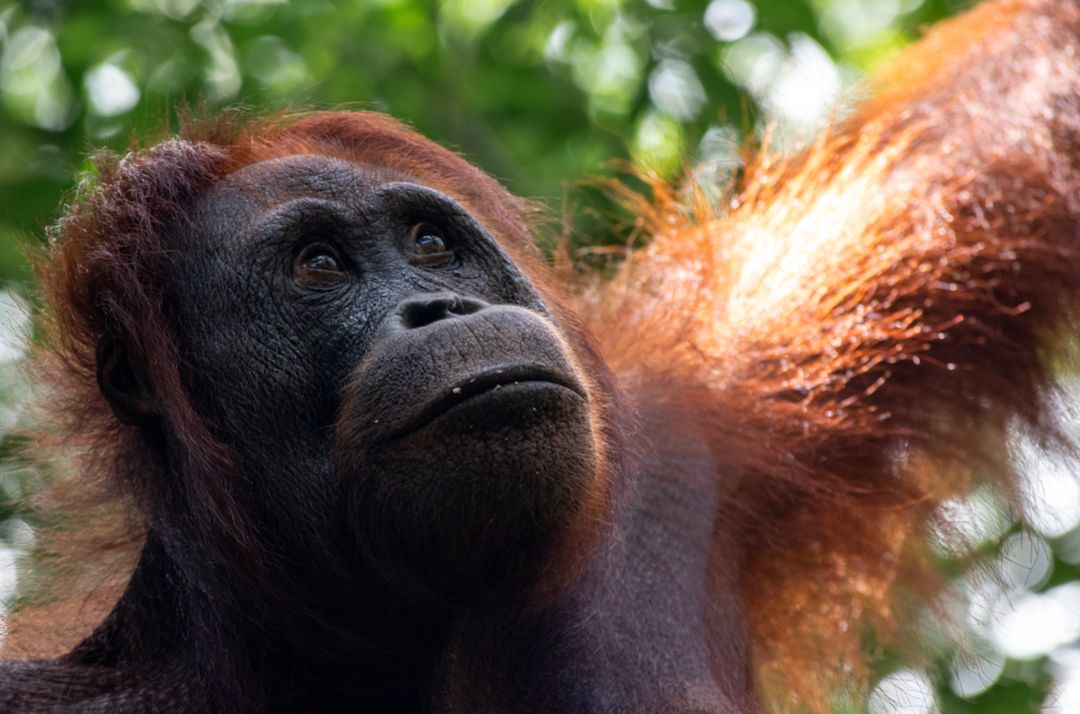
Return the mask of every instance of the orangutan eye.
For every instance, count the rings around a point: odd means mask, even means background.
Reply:
[[[424,222],[415,225],[410,231],[412,242],[412,260],[415,264],[426,265],[435,265],[447,263],[453,259],[454,255],[449,246],[449,241],[441,228],[431,223]]]
[[[331,284],[339,282],[346,278],[346,274],[337,251],[331,246],[321,243],[315,243],[304,247],[294,259],[293,270],[294,279],[301,284]]]

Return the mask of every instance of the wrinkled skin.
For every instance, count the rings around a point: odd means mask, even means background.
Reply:
[[[447,599],[476,596],[476,589],[497,589],[504,578],[525,570],[580,510],[596,472],[587,391],[542,300],[492,236],[452,200],[405,177],[321,157],[290,157],[248,167],[225,179],[200,201],[176,289],[178,343],[190,346],[191,393],[258,477],[268,534],[288,534],[292,542],[280,544],[301,560],[325,548],[325,533],[334,531],[345,505],[344,536],[357,545],[371,576],[411,585],[397,594]],[[440,233],[445,250],[423,256],[416,242]]]
[[[168,475],[150,512],[146,545],[127,591],[107,621],[85,642],[61,660],[10,664],[4,673],[0,708],[22,711],[54,705],[73,711],[337,710],[410,711],[443,710],[463,621],[474,611],[518,610],[538,591],[545,562],[573,560],[558,553],[566,541],[580,554],[590,544],[567,537],[605,501],[590,384],[569,348],[547,305],[492,235],[452,199],[397,172],[316,156],[293,156],[254,164],[227,176],[199,198],[180,230],[168,284],[168,320],[182,359],[181,377],[195,407],[228,452],[212,479],[231,479],[237,507],[251,526],[251,542],[240,544],[202,514],[207,508],[191,497],[192,470],[146,365],[139,364],[121,340],[104,339],[98,350],[99,385],[120,421],[137,426],[165,458]],[[58,676],[68,685],[39,688]]]

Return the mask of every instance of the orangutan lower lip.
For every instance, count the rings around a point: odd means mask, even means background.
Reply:
[[[421,407],[407,425],[394,431],[386,440],[390,441],[409,433],[417,431],[458,405],[479,395],[499,390],[503,387],[531,383],[545,383],[570,390],[583,399],[587,399],[584,389],[577,381],[549,368],[537,365],[510,365],[489,370],[472,376],[467,379],[453,385]]]

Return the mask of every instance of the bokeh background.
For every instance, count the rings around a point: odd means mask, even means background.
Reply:
[[[792,150],[859,97],[860,78],[918,36],[921,28],[962,10],[965,3],[946,0],[74,0],[0,1],[0,604],[17,607],[20,582],[32,567],[33,530],[24,499],[43,477],[17,454],[21,403],[30,388],[18,371],[30,334],[27,304],[34,290],[24,249],[40,240],[96,148],[129,149],[135,136],[155,138],[172,127],[178,104],[204,104],[211,112],[242,104],[261,110],[342,106],[387,111],[466,156],[522,195],[544,202],[552,219],[547,242],[568,234],[579,247],[623,241],[610,205],[591,180],[630,168],[674,178],[691,167],[705,183],[722,183],[737,173],[746,138],[768,125],[775,146]],[[880,652],[867,708],[872,714],[1080,712],[1080,493],[1075,464],[1052,459],[1018,432],[1013,452],[1025,465],[1022,512],[988,489],[946,506],[958,528],[937,533],[940,556],[952,583],[943,606],[908,626],[919,633],[922,655]],[[1077,430],[1080,387],[1061,415]]]

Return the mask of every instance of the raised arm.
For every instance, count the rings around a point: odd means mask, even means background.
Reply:
[[[742,559],[733,564],[767,675],[779,688],[815,689],[823,661],[836,662],[843,648],[857,662],[861,619],[889,624],[889,600],[919,551],[919,518],[977,471],[1008,479],[1005,434],[1015,418],[1028,421],[1048,439],[1054,436],[1045,416],[1052,375],[1048,354],[1063,346],[1080,296],[1080,4],[1072,0],[998,0],[937,28],[878,75],[875,97],[800,155],[782,160],[764,153],[748,167],[726,214],[711,214],[704,201],[661,200],[644,209],[654,237],[585,308],[616,372],[646,395],[645,411],[680,406],[708,439],[722,496],[716,531],[736,540]]]

